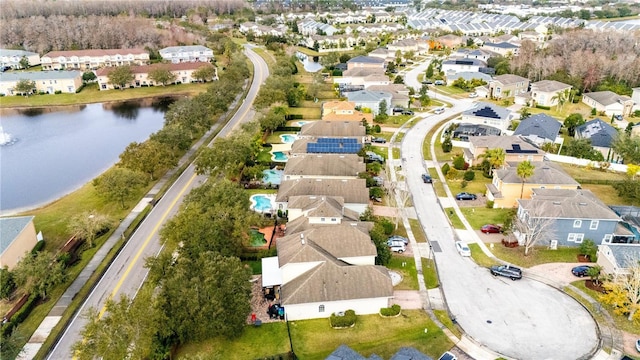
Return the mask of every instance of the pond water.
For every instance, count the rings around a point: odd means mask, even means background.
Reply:
[[[323,67],[320,63],[313,61],[313,58],[308,56],[307,55],[300,52],[296,52],[296,55],[298,59],[302,62],[304,69],[308,72],[316,72],[320,71]]]
[[[162,128],[164,121],[164,113],[173,99],[164,99],[141,101],[21,110],[2,110],[0,120],[1,138],[5,144],[0,147],[0,213],[7,214],[22,211],[48,203],[77,189],[103,172],[119,160],[119,156],[131,142],[143,142],[151,134]]]

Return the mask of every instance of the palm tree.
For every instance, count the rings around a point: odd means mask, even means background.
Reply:
[[[487,149],[483,154],[479,156],[489,161],[492,170],[500,167],[504,164],[506,155],[504,149],[500,148]]]
[[[535,166],[529,161],[524,161],[520,163],[519,163],[516,170],[517,175],[521,178],[522,181],[520,198],[522,199],[523,197],[523,193],[524,185],[525,181],[533,175],[535,170]]]
[[[552,103],[554,100],[557,101],[557,111],[561,111],[564,105],[569,99],[571,95],[569,89],[567,89],[559,92],[551,98]]]

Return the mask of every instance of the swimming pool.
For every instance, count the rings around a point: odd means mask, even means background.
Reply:
[[[251,207],[252,210],[260,212],[268,212],[275,208],[274,203],[275,199],[275,195],[259,194],[250,196],[250,200],[252,204]]]
[[[295,123],[299,126],[301,126],[310,122],[306,121],[298,121]]]
[[[284,143],[293,143],[297,138],[297,136],[292,134],[283,134],[285,135],[280,135],[281,141]]]
[[[263,172],[264,176],[262,180],[263,183],[268,184],[268,183],[273,184],[281,184],[282,175],[284,170],[280,170],[270,169],[268,170],[264,170]]]
[[[289,159],[288,158],[284,152],[280,151],[276,151],[272,153],[272,160],[275,161],[281,162],[285,162]]]

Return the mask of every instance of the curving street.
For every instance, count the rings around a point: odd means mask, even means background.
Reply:
[[[480,345],[511,358],[526,360],[553,359],[571,359],[590,358],[598,347],[599,341],[596,323],[590,315],[579,303],[563,293],[547,285],[527,278],[517,281],[492,276],[486,268],[479,267],[472,259],[460,257],[453,243],[459,236],[452,228],[441,206],[433,206],[440,203],[431,184],[424,184],[420,176],[432,162],[423,160],[422,144],[428,132],[440,121],[468,109],[472,103],[471,99],[455,99],[438,94],[436,99],[450,102],[453,106],[440,115],[428,115],[407,131],[401,144],[402,168],[407,170],[406,179],[408,188],[412,194],[416,212],[433,249],[444,297],[452,315],[467,335]],[[405,83],[418,89],[417,75],[428,67],[428,61],[406,73]],[[464,232],[469,242],[477,240],[477,235]],[[450,198],[441,200],[451,204],[456,201]]]

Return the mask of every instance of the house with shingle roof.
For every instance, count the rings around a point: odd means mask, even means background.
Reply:
[[[130,87],[155,86],[162,85],[149,78],[149,74],[154,70],[159,69],[166,69],[175,75],[176,79],[174,83],[191,83],[201,81],[192,77],[194,72],[203,67],[208,66],[212,67],[213,65],[207,63],[197,62],[184,62],[180,63],[158,63],[150,65],[134,66],[130,68],[135,78],[130,84],[124,85]],[[116,85],[110,82],[109,75],[115,68],[113,67],[107,67],[96,70],[97,82],[100,90],[108,90],[116,88]],[[214,77],[206,81],[217,80],[217,71],[214,71]]]
[[[360,111],[355,109],[355,103],[348,101],[327,101],[322,104],[321,111],[321,119],[327,121],[360,121],[364,120],[370,123],[373,121],[373,114]]]
[[[472,58],[464,58],[460,59],[449,59],[442,62],[441,71],[445,73],[454,72],[480,72],[480,70],[486,68],[487,65],[484,61]]]
[[[515,96],[528,92],[529,88],[529,79],[513,74],[502,74],[494,77],[488,84],[488,97],[498,99]]]
[[[618,157],[611,148],[614,141],[619,135],[618,130],[600,119],[597,118],[587,122],[575,128],[575,133],[574,137],[577,139],[590,139],[592,147],[602,153],[605,160],[618,160]]]
[[[597,92],[583,93],[582,102],[592,108],[595,108],[598,113],[603,112],[608,116],[619,115],[625,116],[625,117],[630,115],[634,106],[634,101],[629,96],[623,95],[619,95],[611,91],[601,91]]]
[[[369,204],[369,193],[365,179],[321,179],[301,178],[303,179],[288,180],[282,181],[277,195],[275,201],[278,205],[279,209],[285,210],[290,197],[295,196],[307,195],[326,196],[336,196],[343,197],[345,202],[345,207],[362,214],[366,209]]]
[[[492,52],[497,53],[503,56],[517,56],[519,53],[519,46],[515,44],[507,42],[496,42],[498,43],[485,42],[482,47],[483,50],[491,51]]]
[[[22,50],[4,49],[0,49],[0,69],[10,68],[15,69],[20,69],[23,67],[20,63],[23,58],[27,59],[29,66],[36,66],[41,64],[41,59],[38,53]]]
[[[164,60],[172,63],[193,62],[209,62],[214,58],[213,50],[201,45],[192,45],[188,46],[176,46],[166,47],[159,50],[159,53]]]
[[[15,90],[18,83],[22,80],[34,81],[35,86],[35,93],[40,93],[53,94],[57,92],[74,94],[82,87],[82,71],[72,71],[37,71],[15,72],[6,72],[0,74],[0,93],[8,96],[20,94]]]
[[[567,97],[568,98],[564,99],[568,101],[569,90],[570,92],[573,86],[554,80],[543,80],[531,84],[531,98],[532,102],[529,106],[534,107],[538,105],[545,106],[553,106],[558,104],[558,97],[560,93],[566,93]]]
[[[486,102],[476,102],[473,107],[467,110],[462,113],[462,121],[466,123],[491,126],[502,130],[506,130],[510,124],[511,118],[511,111],[505,108]]]
[[[357,107],[359,107],[362,109],[366,108],[370,109],[374,116],[379,115],[380,106],[381,101],[386,101],[387,115],[392,115],[392,101],[393,97],[390,93],[382,91],[377,91],[362,90],[345,93],[348,100],[355,103]]]
[[[304,223],[309,225],[316,224],[325,225],[330,224],[338,224],[349,221],[359,221],[359,215],[355,212],[344,207],[344,199],[341,197],[336,197],[309,195],[303,196],[295,196],[290,198],[288,204],[288,228],[298,230],[294,221],[302,216],[308,220]],[[370,230],[367,225],[366,231]],[[369,225],[371,223],[360,223]]]
[[[301,137],[357,137],[362,143],[366,134],[366,129],[361,122],[353,121],[327,121],[321,120],[307,123],[301,126],[301,130],[298,135]]]
[[[553,240],[558,246],[578,246],[586,239],[592,239],[597,245],[604,244],[610,244],[614,238],[621,237],[634,236],[631,232],[621,224],[621,218],[589,190],[581,189],[553,189],[548,187],[532,189],[532,194],[530,198],[518,199],[518,207],[517,216],[522,220],[531,222],[540,221],[550,221],[545,241],[538,245],[550,244]]]
[[[556,119],[548,115],[540,113],[528,117],[520,122],[513,135],[521,136],[537,146],[540,147],[545,143],[550,143],[563,144],[563,137],[559,136],[562,123]]]
[[[53,51],[48,53],[41,57],[42,70],[52,70],[75,69],[83,70],[96,69],[103,67],[133,65],[144,65],[149,63],[150,59],[149,54],[145,49],[91,49],[83,50]]]
[[[488,200],[494,202],[494,208],[511,208],[516,206],[521,194],[523,199],[530,199],[534,190],[539,188],[562,189],[577,189],[580,185],[558,165],[548,161],[541,162],[532,162],[535,168],[532,176],[524,180],[517,175],[517,163],[512,163],[501,169],[494,170],[492,183],[487,185],[486,195]]]
[[[13,269],[18,262],[35,247],[38,239],[33,221],[34,216],[22,216],[18,217],[4,217],[0,218],[0,268],[7,266],[9,270]]]
[[[283,180],[292,180],[300,178],[346,179],[358,178],[358,174],[366,171],[366,166],[361,157],[356,154],[297,154],[289,157],[284,169],[283,176]]]
[[[469,148],[465,148],[463,154],[465,161],[472,166],[479,165],[483,160],[483,156],[487,150],[500,148],[505,150],[505,163],[518,163],[524,161],[538,162],[543,161],[545,152],[539,149],[527,142],[522,138],[518,136],[473,136],[469,138]]]
[[[391,104],[392,107],[406,107],[410,99],[409,95],[409,91],[404,84],[389,84],[387,85],[373,85],[366,87],[367,90],[372,91],[379,91],[388,93],[392,95]]]
[[[370,56],[357,56],[347,61],[347,69],[350,70],[356,68],[370,68],[383,69],[384,71],[385,65],[385,60],[378,57]]]
[[[640,261],[640,244],[621,244],[611,243],[609,244],[601,244],[598,246],[597,259],[597,265],[601,266],[604,274],[612,275],[616,276],[627,275],[630,273],[628,269],[630,265],[634,262]]]

